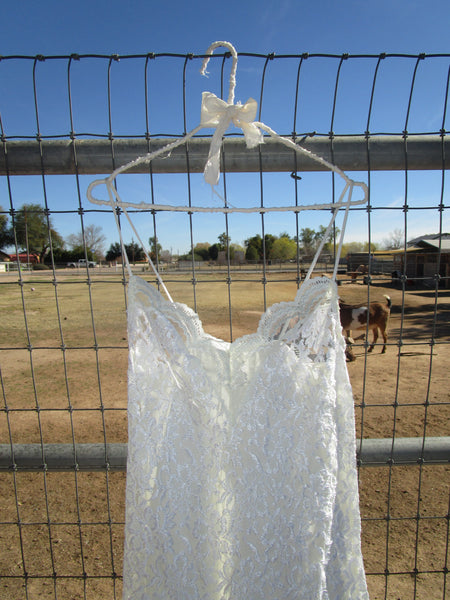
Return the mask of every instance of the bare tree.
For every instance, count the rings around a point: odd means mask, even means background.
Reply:
[[[383,239],[382,245],[384,249],[391,250],[402,248],[404,245],[404,231],[400,229],[396,229],[389,233],[388,237]]]
[[[76,234],[72,234],[68,236],[67,241],[68,245],[72,248],[81,247],[85,246],[98,258],[104,254],[104,243],[106,239],[102,232],[102,227],[91,224],[84,227],[84,238],[83,236],[83,231]]]

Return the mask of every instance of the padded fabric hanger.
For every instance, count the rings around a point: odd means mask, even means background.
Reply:
[[[114,212],[128,271],[131,273],[120,230],[116,207],[122,209],[145,252],[148,260],[165,292],[171,298],[158,273],[127,212],[127,208],[190,213],[244,213],[297,212],[308,210],[316,210],[331,209],[333,215],[306,278],[310,276],[340,208],[345,208],[344,224],[342,226],[333,278],[336,276],[345,227],[350,207],[367,203],[368,197],[368,189],[366,183],[353,181],[337,166],[298,145],[290,139],[279,135],[273,129],[261,122],[254,120],[257,112],[257,103],[252,97],[244,104],[234,102],[238,54],[231,43],[223,41],[216,41],[208,48],[200,73],[206,75],[206,68],[212,54],[216,48],[223,47],[230,51],[232,58],[232,64],[230,73],[228,102],[222,100],[210,92],[203,92],[202,99],[200,124],[184,136],[157,150],[140,157],[114,170],[108,177],[91,182],[87,191],[88,200],[95,204],[112,206]],[[180,206],[155,204],[143,202],[123,201],[116,188],[115,181],[118,175],[141,163],[149,163],[155,158],[171,152],[175,148],[184,144],[203,128],[215,128],[204,172],[205,181],[211,185],[214,193],[220,197],[214,186],[218,183],[220,176],[220,155],[223,136],[230,125],[234,125],[242,130],[248,148],[253,148],[264,142],[263,132],[297,153],[306,155],[326,167],[344,180],[345,184],[337,202],[292,206],[261,207],[257,206],[248,208],[224,206],[220,207]],[[108,199],[100,199],[93,196],[93,188],[105,184],[108,192]],[[353,200],[354,187],[362,189],[363,197]]]

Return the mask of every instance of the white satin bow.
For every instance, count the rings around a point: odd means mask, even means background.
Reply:
[[[230,104],[220,99],[212,93],[208,92],[202,92],[201,119],[201,126],[217,128],[214,133],[212,139],[207,162],[204,171],[204,175],[205,181],[213,186],[218,183],[220,175],[220,154],[222,138],[231,123],[242,129],[245,139],[248,148],[252,148],[264,142],[263,136],[260,130],[254,122],[257,110],[257,102],[251,98],[243,105],[240,102],[236,104]]]

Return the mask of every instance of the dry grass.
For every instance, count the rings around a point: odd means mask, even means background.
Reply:
[[[0,361],[4,397],[9,409],[9,424],[4,411],[0,413],[0,443],[9,443],[9,431],[15,443],[43,442],[126,442],[126,380],[127,358],[125,300],[120,274],[97,270],[91,274],[92,286],[87,286],[85,273],[61,272],[55,287],[48,272],[26,275],[22,288],[13,275],[0,275],[1,340]],[[0,575],[24,575],[19,536],[21,532],[25,569],[30,576],[25,591],[23,579],[5,578],[0,585],[0,596],[14,600],[55,597],[71,599],[120,597],[120,579],[114,583],[111,573],[121,574],[125,477],[124,473],[23,473],[7,474],[0,476],[3,500],[0,510],[0,543],[5,551],[0,554]],[[434,300],[427,291],[416,290],[406,294],[402,339],[413,344],[397,347],[401,326],[401,292],[379,283],[370,290],[374,301],[387,292],[393,301],[387,354],[380,355],[378,346],[367,358],[363,347],[357,348],[358,361],[348,364],[356,406],[357,431],[368,437],[412,436],[430,435],[448,435],[450,420],[450,397],[448,392],[449,292],[440,294],[435,334],[439,343],[432,349],[429,344],[433,329]],[[368,573],[383,573],[386,566],[386,535],[388,530],[388,569],[399,575],[389,575],[387,598],[412,598],[415,590],[417,598],[443,597],[448,505],[448,466],[362,469],[360,473],[360,489],[363,524],[363,550]],[[225,272],[197,273],[196,307],[207,333],[230,340],[228,288]],[[233,338],[255,331],[265,304],[261,272],[236,271],[230,289]],[[292,299],[296,291],[295,272],[286,273],[276,270],[269,274],[265,302],[268,307],[274,302]],[[190,275],[166,274],[168,286],[174,299],[195,306]],[[348,302],[365,301],[368,289],[361,284],[341,285],[340,295]],[[385,598],[385,576],[369,576],[370,598]],[[429,574],[410,575],[415,567]],[[63,578],[52,580],[53,569]],[[416,520],[418,509],[421,516],[436,518]],[[18,509],[23,526],[16,525]],[[387,506],[393,519],[386,522]]]

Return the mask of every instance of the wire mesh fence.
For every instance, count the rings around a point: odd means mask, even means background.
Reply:
[[[206,88],[224,97],[230,61],[228,53],[213,55],[208,82],[198,76],[202,55],[153,54],[126,56],[79,55],[44,57],[7,56],[0,59],[0,202],[1,212],[0,301],[3,316],[0,345],[0,470],[3,502],[0,511],[0,589],[7,598],[119,598],[121,590],[127,428],[126,417],[126,277],[119,254],[109,253],[118,241],[113,212],[86,201],[86,189],[94,177],[188,133],[199,121],[201,92]],[[368,353],[369,339],[355,340],[349,371],[355,399],[364,559],[371,598],[447,598],[449,522],[449,367],[450,205],[446,184],[449,144],[447,117],[450,55],[265,55],[239,54],[237,95],[243,101],[252,96],[258,101],[258,120],[337,165],[369,185],[369,204],[352,208],[339,273],[340,295],[345,302],[366,303],[389,295],[392,301],[387,351]],[[340,191],[335,176],[269,140],[258,149],[247,150],[241,134],[235,130],[224,138],[218,200],[201,179],[212,133],[196,137],[177,151],[116,179],[122,196],[135,202],[195,206],[225,201],[231,212],[204,215],[191,210],[180,214],[148,209],[132,212],[173,297],[197,310],[207,332],[230,341],[255,330],[261,313],[274,302],[292,299],[302,282],[314,241],[329,218],[329,209],[296,212],[295,207],[321,202],[334,202]],[[156,280],[140,257],[139,244],[118,214],[134,271],[151,281]],[[334,234],[315,272],[331,274],[337,234],[343,222],[338,216]],[[265,213],[265,207],[291,203],[290,214]],[[262,209],[248,215],[232,210],[250,206]],[[260,243],[256,256],[249,252],[252,243]]]

